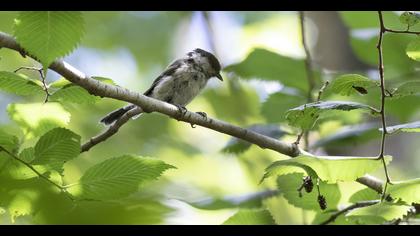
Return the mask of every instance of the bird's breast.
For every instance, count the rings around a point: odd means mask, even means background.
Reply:
[[[160,83],[156,86],[152,94],[152,97],[157,99],[171,103],[180,105],[185,106],[193,100],[200,92],[205,86],[207,82],[206,75],[200,71],[192,70],[184,70],[183,73],[176,73],[172,76],[168,76],[163,78]]]

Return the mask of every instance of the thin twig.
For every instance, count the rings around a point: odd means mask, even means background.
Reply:
[[[315,86],[315,79],[313,71],[311,55],[306,41],[305,31],[306,29],[304,25],[304,13],[303,11],[299,11],[299,17],[300,21],[301,31],[302,44],[306,55],[305,64],[307,76],[308,86],[308,94],[307,98],[309,103],[313,101],[312,93]]]
[[[306,55],[305,62],[305,67],[307,76],[308,86],[307,103],[313,102],[313,95],[312,95],[315,85],[315,79],[314,74],[312,68],[312,60],[310,52],[308,46],[307,47],[306,32],[305,34],[306,29],[304,25],[304,11],[299,11],[299,17],[301,29],[301,34],[302,44]],[[309,133],[307,130],[306,132],[302,131],[302,134],[298,136],[298,138],[295,143],[298,145],[303,134],[304,140],[304,150],[308,150],[309,146]]]
[[[44,100],[44,103],[48,102],[49,96],[51,95],[48,90],[48,87],[46,83],[44,73],[42,68],[30,67],[22,66],[15,70],[14,73],[18,72],[18,71],[23,69],[30,70],[34,70],[39,72],[41,79],[41,81],[43,85],[43,89],[46,94],[46,96]]]
[[[85,152],[87,151],[97,144],[106,140],[117,132],[121,126],[122,126],[127,122],[133,117],[143,112],[143,110],[139,107],[137,107],[127,112],[111,125],[102,133],[98,134],[98,135],[91,138],[81,146],[81,152]]]
[[[209,44],[211,49],[216,56],[217,54],[215,39],[215,35],[214,32],[210,19],[210,17],[207,11],[203,11],[200,13],[202,13],[206,26],[205,30],[206,30],[207,37],[208,41]]]
[[[383,28],[384,32],[398,33],[407,34],[409,34],[420,35],[420,32],[414,31],[409,31],[408,29],[406,30],[397,30],[389,29],[385,27]]]
[[[329,81],[325,81],[325,82],[321,88],[318,93],[317,100],[318,103],[321,99],[322,94],[323,94],[325,89],[326,89],[329,84]]]
[[[369,206],[374,205],[380,202],[379,200],[372,200],[368,201],[364,201],[358,202],[343,209],[333,214],[326,220],[319,224],[322,225],[326,225],[335,221],[340,215],[344,214],[349,211],[358,208],[366,207]]]
[[[386,94],[385,89],[384,68],[383,59],[382,46],[383,36],[385,32],[386,28],[385,28],[383,19],[381,11],[378,11],[379,20],[380,24],[380,30],[379,37],[377,45],[379,61],[378,66],[379,73],[380,77],[381,97],[381,107],[380,111],[382,123],[382,134],[380,150],[378,157],[382,160],[384,171],[386,176],[386,180],[384,188],[381,199],[383,201],[386,195],[387,185],[391,182],[387,168],[384,156],[385,141],[387,132],[386,128],[385,113],[385,104]]]

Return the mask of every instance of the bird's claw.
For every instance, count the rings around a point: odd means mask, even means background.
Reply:
[[[178,105],[176,104],[175,106],[177,107],[179,112],[180,112],[180,116],[184,116],[186,114],[187,110],[184,106]]]
[[[200,115],[206,119],[207,119],[207,114],[204,112],[195,112]],[[195,128],[196,127],[195,124],[191,123],[190,124],[192,128]]]

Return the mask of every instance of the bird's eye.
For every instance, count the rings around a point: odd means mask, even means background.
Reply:
[[[193,63],[194,61],[194,59],[190,58],[188,59],[187,60],[188,63]]]
[[[189,52],[189,53],[186,54],[191,57],[193,54],[193,52]]]

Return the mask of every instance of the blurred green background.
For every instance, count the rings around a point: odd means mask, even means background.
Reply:
[[[237,64],[222,73],[226,81],[211,80],[204,92],[186,108],[193,111],[204,111],[210,116],[243,127],[259,124],[273,124],[277,127],[287,126],[284,120],[284,111],[302,104],[293,99],[273,99],[280,92],[290,92],[298,96],[304,95],[307,88],[306,75],[303,60],[305,55],[301,42],[300,28],[297,12],[84,12],[86,32],[79,47],[64,60],[89,75],[112,78],[118,85],[140,92],[144,92],[172,60],[198,47],[215,53],[223,67]],[[144,186],[135,194],[121,200],[109,202],[83,202],[73,203],[53,188],[37,178],[27,181],[3,178],[0,185],[0,199],[13,207],[6,211],[0,203],[0,224],[221,224],[237,211],[238,207],[205,204],[229,196],[239,202],[241,197],[275,187],[275,181],[258,185],[265,169],[272,161],[288,158],[275,152],[254,146],[238,154],[221,151],[230,140],[229,136],[198,126],[194,129],[188,124],[171,119],[161,114],[148,114],[125,125],[116,135],[66,164],[64,183],[75,182],[87,168],[106,159],[128,153],[156,157],[178,168],[168,171],[158,180]],[[305,12],[308,40],[318,78],[317,91],[324,80],[331,79],[342,73],[360,73],[376,79],[378,20],[376,12]],[[378,119],[356,112],[341,113],[337,119],[325,121],[309,136],[310,144],[317,144],[316,153],[326,155],[373,156],[378,153],[380,132],[371,127],[379,127]],[[405,47],[416,36],[404,35],[386,35],[384,45],[385,78],[392,85],[419,77],[419,64],[405,55]],[[418,177],[420,167],[418,135],[407,133],[389,136],[385,152],[395,157],[390,166],[391,177],[395,180]],[[101,117],[126,103],[105,98],[92,105],[62,104],[63,108],[71,114],[69,128],[80,135],[84,142],[105,128],[97,122]],[[312,211],[304,211],[289,204],[285,198],[279,196],[262,200],[278,224],[295,224],[310,223],[316,213]],[[388,101],[386,109],[388,125],[418,120],[420,116],[420,100],[418,96],[409,96],[401,99]],[[23,137],[23,133],[7,114],[7,106],[11,103],[33,103],[42,101],[43,97],[20,97],[0,92],[0,128]],[[7,49],[0,49],[0,71],[13,71],[21,66],[40,66],[35,62]],[[345,97],[326,93],[324,99],[361,101],[379,107],[379,91],[363,96]],[[12,34],[13,21],[18,12],[0,12],[0,31]],[[348,202],[348,195],[363,187],[356,183],[344,183],[340,185],[342,203]],[[398,20],[399,12],[384,12],[385,24],[394,29],[405,29]],[[290,127],[285,128],[291,134],[280,137],[283,141],[294,142],[297,131]],[[338,138],[330,135],[354,129],[354,124],[362,130],[358,133],[346,133]],[[51,82],[61,78],[50,70],[46,81]],[[23,72],[32,78],[38,78],[36,72]],[[365,129],[357,125],[367,122],[373,125]],[[281,55],[282,60],[276,60],[269,53]],[[374,175],[383,179],[382,170]]]

